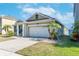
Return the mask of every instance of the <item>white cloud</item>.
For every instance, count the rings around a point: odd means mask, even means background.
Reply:
[[[22,11],[26,13],[26,12],[28,13],[32,13],[36,10],[33,8],[23,8]]]
[[[16,7],[21,8],[26,8],[32,6],[29,4],[21,4],[23,3],[17,5],[19,6]]]
[[[66,20],[66,22],[72,20],[73,20],[73,13],[72,12],[68,12],[65,14],[57,13],[56,16],[57,19],[61,19],[61,21]]]
[[[55,14],[55,18],[59,19],[63,19],[63,15],[59,12],[58,12]]]
[[[51,15],[56,13],[56,10],[50,7],[41,7],[38,9],[38,13],[39,12],[52,16]]]

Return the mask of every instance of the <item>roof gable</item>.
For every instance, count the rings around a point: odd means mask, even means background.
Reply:
[[[3,15],[5,16],[0,16],[1,19],[6,19],[16,21],[16,18],[15,18],[11,16],[7,16]]]
[[[52,18],[48,16],[41,13],[36,13],[34,14],[29,18],[25,21],[31,21],[42,20]]]

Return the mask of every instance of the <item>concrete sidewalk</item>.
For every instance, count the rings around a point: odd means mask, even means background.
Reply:
[[[0,56],[23,56],[15,53],[2,50],[0,50]]]

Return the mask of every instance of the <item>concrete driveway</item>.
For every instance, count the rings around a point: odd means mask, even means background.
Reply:
[[[1,50],[5,50],[11,52],[15,52],[24,48],[32,45],[36,43],[38,43],[38,41],[30,40],[30,38],[25,38],[17,37],[13,40],[10,40],[2,42],[0,42],[0,48]]]

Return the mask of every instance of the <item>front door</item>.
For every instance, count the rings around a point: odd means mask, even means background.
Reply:
[[[14,34],[16,37],[17,33],[17,28],[15,24],[14,26]]]
[[[22,25],[19,25],[19,36],[22,36]]]

